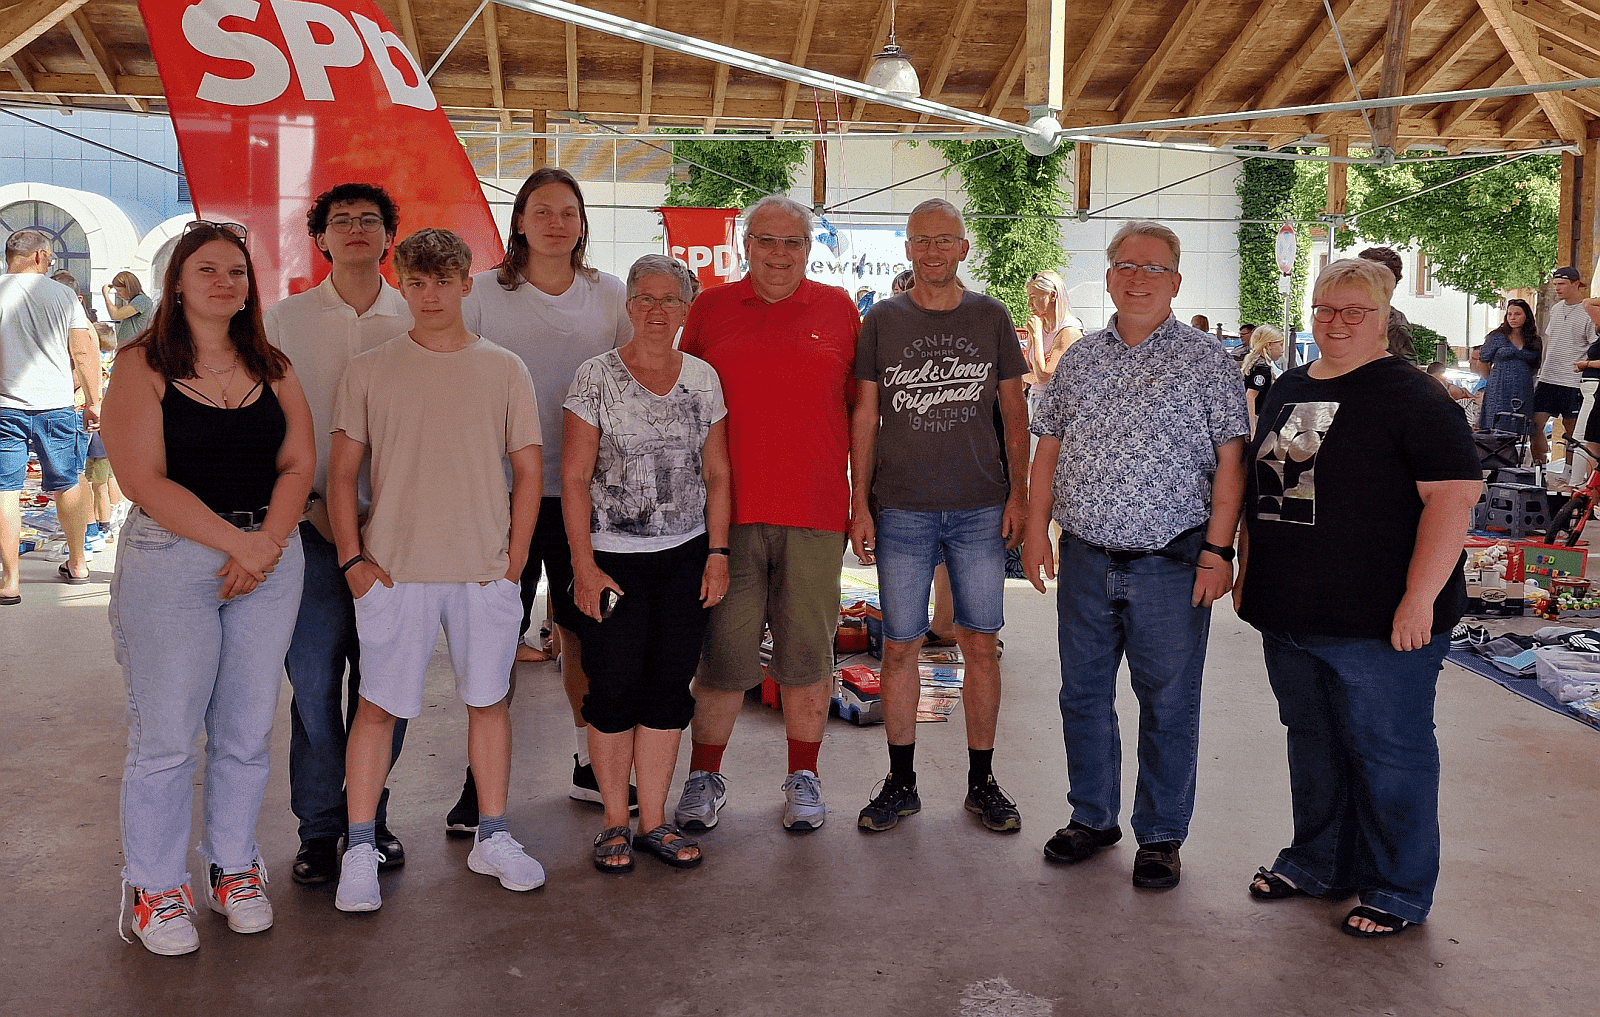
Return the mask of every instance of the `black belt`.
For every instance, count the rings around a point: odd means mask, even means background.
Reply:
[[[259,529],[265,522],[269,507],[263,507],[252,511],[220,512],[216,513],[222,520],[243,530],[252,530]]]
[[[1176,549],[1175,545],[1206,530],[1208,523],[1203,523],[1185,530],[1176,536],[1164,547],[1147,549],[1137,548],[1107,548],[1085,541],[1081,541],[1087,546],[1106,555],[1113,563],[1124,564],[1148,556],[1156,556],[1191,566],[1198,565],[1197,556],[1191,557]]]

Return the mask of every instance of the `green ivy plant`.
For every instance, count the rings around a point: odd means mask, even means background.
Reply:
[[[967,195],[967,231],[977,255],[972,273],[986,284],[985,292],[1004,303],[1017,324],[1027,321],[1026,281],[1037,271],[1064,267],[1070,259],[1060,242],[1060,220],[1066,197],[1059,180],[1074,146],[1068,142],[1048,156],[1031,156],[1016,139],[982,139],[973,141],[935,140],[929,142],[953,164],[945,172],[958,172]],[[1002,216],[1006,218],[976,218],[980,216]]]
[[[675,157],[680,164],[687,164],[687,179],[680,179],[676,172],[669,181],[666,205],[676,207],[743,208],[768,194],[789,192],[798,169],[812,156],[812,144],[802,140],[779,140],[758,132],[721,131],[729,140],[674,140],[672,144]],[[665,134],[690,133],[686,131],[661,130]]]
[[[1438,349],[1442,346],[1448,351],[1449,345],[1445,336],[1424,325],[1412,322],[1411,327],[1412,344],[1420,365],[1427,365],[1433,363]],[[1454,362],[1453,355],[1449,355],[1450,363]]]
[[[1284,318],[1284,299],[1278,288],[1280,275],[1275,254],[1277,227],[1285,220],[1296,222],[1300,228],[1292,284],[1292,329],[1303,329],[1300,311],[1307,281],[1312,245],[1307,239],[1302,226],[1315,219],[1325,204],[1326,166],[1310,161],[1245,159],[1236,187],[1240,200],[1240,223],[1237,233],[1240,262],[1239,277],[1239,310],[1241,321],[1282,326]]]

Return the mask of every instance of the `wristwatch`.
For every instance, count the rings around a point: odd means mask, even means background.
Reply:
[[[1232,562],[1235,558],[1235,549],[1231,546],[1220,546],[1207,542],[1202,544],[1201,551],[1208,551],[1216,555],[1226,562]]]

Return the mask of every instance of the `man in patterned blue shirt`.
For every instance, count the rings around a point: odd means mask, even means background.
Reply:
[[[1119,840],[1121,745],[1113,704],[1117,671],[1125,654],[1140,707],[1139,776],[1131,822],[1139,846],[1132,875],[1134,886],[1156,890],[1178,885],[1179,849],[1187,834],[1195,792],[1201,679],[1212,603],[1233,587],[1233,545],[1245,484],[1242,451],[1249,424],[1241,374],[1217,339],[1175,320],[1171,307],[1181,285],[1179,240],[1171,230],[1154,222],[1132,222],[1120,229],[1107,248],[1106,287],[1117,310],[1107,328],[1082,338],[1063,355],[1030,427],[1039,439],[1030,479],[1032,495],[1023,564],[1036,589],[1057,572],[1047,532],[1052,515],[1061,528],[1058,599],[1063,720],[1073,817],[1044,847],[1047,860],[1074,864]]]

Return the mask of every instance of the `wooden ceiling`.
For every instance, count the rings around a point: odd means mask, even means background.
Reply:
[[[1356,97],[1341,55],[1341,41],[1365,97],[1600,77],[1600,0],[1332,0],[1336,33],[1320,0],[1067,0],[1059,37],[1062,126],[1074,128],[1342,101]],[[454,120],[516,130],[544,129],[549,112],[575,110],[619,128],[780,126],[801,131],[821,117],[830,132],[837,117],[856,130],[950,130],[953,126],[883,105],[813,93],[812,89],[492,4],[479,15],[432,79],[433,89]],[[0,0],[0,101],[164,112],[166,102],[134,0]],[[586,0],[590,8],[842,77],[860,79],[889,34],[890,0]],[[918,71],[928,99],[1020,123],[1040,86],[1028,73],[1030,0],[898,0],[896,36]],[[1396,115],[1396,149],[1442,146],[1457,152],[1583,141],[1600,118],[1600,90],[1583,90],[1406,107]],[[1344,138],[1360,146],[1371,136],[1360,112],[1325,112],[1123,136],[1222,144],[1246,141],[1281,145]],[[432,66],[477,7],[476,0],[377,0],[424,69]],[[1385,73],[1385,46],[1403,53],[1404,77]],[[1031,0],[1034,24],[1049,6],[1052,0]],[[1392,7],[1406,11],[1397,32],[1390,31]]]

